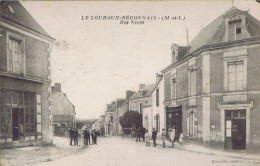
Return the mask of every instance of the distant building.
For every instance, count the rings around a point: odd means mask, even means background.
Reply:
[[[65,132],[64,135],[67,132],[64,130],[72,126],[74,127],[76,124],[76,116],[75,107],[70,101],[67,97],[66,94],[61,91],[61,84],[59,83],[55,83],[55,84],[52,88],[52,94],[50,100],[51,98],[52,107],[53,119],[54,133],[56,136],[59,132],[58,130],[62,131],[60,132]],[[62,127],[63,127],[63,129],[59,129]]]
[[[152,122],[151,122],[154,129],[158,132],[158,136],[160,136],[162,131],[162,129],[166,127],[165,124],[165,115],[164,98],[164,82],[163,75],[157,73],[156,76],[156,85],[154,89],[152,91],[152,118],[151,116]]]
[[[118,117],[117,119],[119,124],[118,135],[121,135],[122,133],[122,128],[119,122],[121,116],[122,117],[128,110],[129,112],[129,100],[131,96],[136,92],[128,90],[126,92],[126,97],[124,102],[118,107],[117,112],[117,117]]]
[[[51,94],[51,90],[50,86],[51,82],[51,52],[54,40],[37,22],[21,4],[19,1],[0,1],[0,146],[2,147],[23,146],[35,144],[52,143],[52,113],[49,98]]]
[[[157,84],[144,85],[146,84],[140,84],[139,86],[139,90],[132,95],[129,100],[129,110],[134,111],[136,111],[142,115],[142,124],[151,134],[152,128],[152,92],[154,89],[156,85]]]
[[[114,135],[113,128],[113,122],[114,122],[113,118],[115,117],[116,113],[115,109],[116,105],[116,102],[114,101],[112,101],[111,104],[107,104],[107,107],[105,113],[105,135]]]

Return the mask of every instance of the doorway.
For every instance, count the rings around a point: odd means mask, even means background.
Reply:
[[[23,109],[19,108],[12,108],[12,122],[13,140],[19,140],[19,135],[22,134],[23,134]]]
[[[246,110],[226,110],[225,113],[226,120],[225,127],[225,149],[240,150],[245,150],[246,148]]]
[[[176,107],[166,108],[166,131],[168,134],[168,129],[169,125],[173,127],[174,128],[176,133],[175,133],[177,137],[179,132],[180,133],[182,129],[182,110],[181,106],[178,107]]]

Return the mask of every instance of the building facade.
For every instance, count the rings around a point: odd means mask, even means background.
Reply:
[[[187,139],[194,140],[202,142],[206,145],[217,145],[225,149],[240,150],[248,150],[259,146],[260,133],[257,129],[259,116],[260,79],[255,76],[259,75],[260,49],[260,22],[257,20],[246,11],[242,11],[233,7],[207,26],[189,43],[188,47],[183,47],[173,44],[172,49],[172,64],[167,67],[162,71],[164,79],[164,102],[166,117],[166,126],[171,125],[175,127],[178,134],[182,129]]]
[[[129,109],[129,100],[130,98],[135,92],[128,90],[126,92],[126,96],[125,101],[121,104],[119,106],[117,110],[117,117],[119,118],[117,118],[119,125],[118,135],[119,135],[123,134],[122,129],[122,127],[119,122],[121,116],[122,117]]]
[[[50,87],[52,88],[52,94],[50,98],[52,106],[53,121],[54,135],[60,135],[67,134],[69,128],[71,127],[75,127],[76,125],[76,114],[75,107],[68,98],[66,94],[61,91],[61,84],[59,83],[55,83],[54,86]]]
[[[49,98],[51,93],[50,85],[51,83],[51,64],[50,59],[52,46],[55,40],[47,33],[41,27],[18,1],[16,2],[0,2],[0,87],[0,144],[2,147],[9,146],[22,146],[34,144],[51,143],[52,129],[52,115]]]
[[[152,92],[156,85],[157,84],[144,85],[146,84],[140,84],[139,86],[139,90],[132,95],[129,100],[129,110],[133,111],[137,111],[138,113],[142,115],[142,124],[147,130],[148,128],[150,133],[152,129],[151,123],[152,121],[151,117],[152,119]]]
[[[159,137],[161,135],[162,129],[166,127],[165,120],[165,115],[164,98],[164,81],[163,76],[157,73],[156,76],[156,85],[152,92],[152,126],[157,132]]]

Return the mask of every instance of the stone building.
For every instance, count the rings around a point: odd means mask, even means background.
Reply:
[[[51,85],[51,61],[50,63],[52,46],[55,40],[47,33],[18,1],[9,2],[1,1],[0,4],[0,83],[0,143],[1,147],[20,146],[24,146],[33,144],[52,143],[52,114],[49,99],[51,92],[50,83]]]
[[[151,123],[152,127],[157,131],[158,135],[159,136],[160,136],[163,128],[165,128],[165,115],[164,98],[164,82],[163,75],[157,73],[156,76],[156,85],[152,92],[152,108]]]
[[[66,134],[68,129],[69,128],[73,126],[74,128],[76,125],[76,114],[75,107],[68,98],[66,94],[61,91],[61,84],[56,82],[54,86],[52,86],[52,94],[50,98],[52,106],[53,122],[54,129],[54,133],[55,135]]]
[[[122,133],[122,128],[119,122],[121,116],[122,117],[129,109],[129,100],[130,98],[135,92],[128,90],[126,92],[126,97],[124,101],[120,103],[120,104],[117,110],[117,118],[118,116],[117,120],[119,124],[118,135],[121,135]]]
[[[233,7],[226,12],[200,31],[198,35],[189,43],[188,47],[182,47],[176,44],[172,44],[172,63],[162,71],[164,79],[164,102],[166,117],[165,116],[166,126],[171,125],[177,129],[177,132],[183,131],[187,139],[202,142],[206,145],[218,146],[224,149],[242,150],[259,148],[260,140],[260,131],[258,130],[260,114],[258,110],[260,106],[260,80],[259,76],[260,48],[260,22],[252,16],[246,11],[242,11]]]
[[[137,111],[138,113],[142,115],[142,123],[143,127],[149,130],[150,133],[152,129],[151,119],[152,117],[152,94],[151,94],[156,85],[157,84],[144,85],[146,84],[140,84],[139,86],[139,90],[130,97],[129,102],[129,110],[133,111]]]

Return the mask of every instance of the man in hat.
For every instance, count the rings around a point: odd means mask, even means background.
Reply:
[[[164,128],[162,130],[162,135],[161,133],[162,136],[163,148],[166,148],[165,144],[166,136],[166,132]]]
[[[152,137],[154,145],[155,148],[156,146],[156,142],[157,132],[154,127],[152,130]]]
[[[72,142],[74,138],[73,128],[72,126],[69,130],[70,144],[70,146],[72,146]]]

